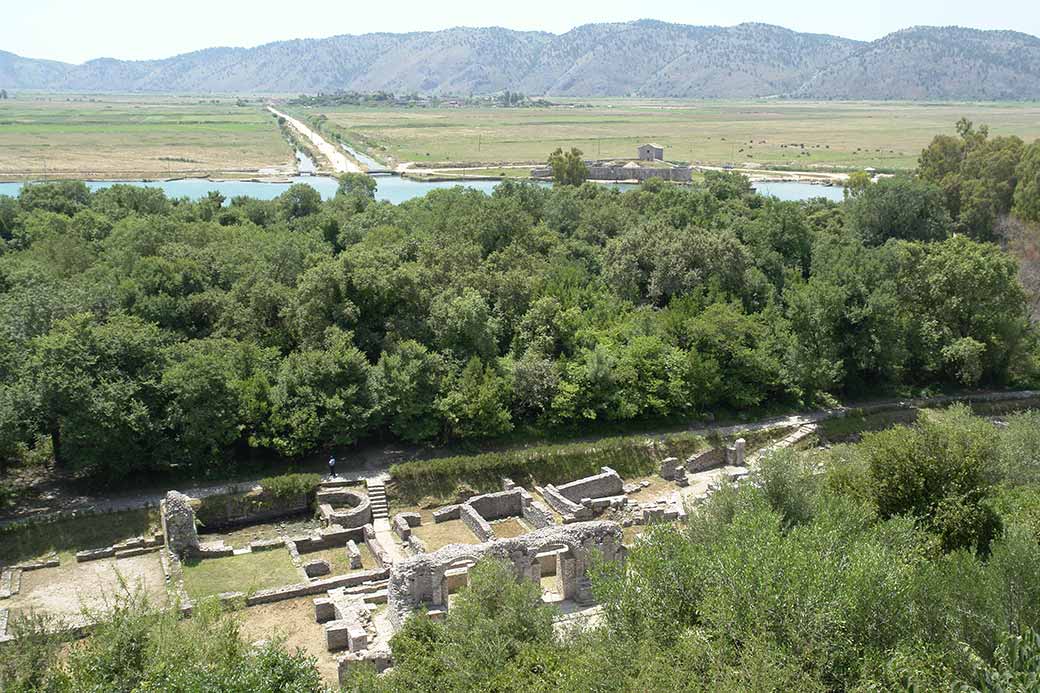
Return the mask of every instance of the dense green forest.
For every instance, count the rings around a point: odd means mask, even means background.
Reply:
[[[832,398],[935,388],[1019,385],[1035,382],[1037,346],[1015,260],[1001,249],[997,232],[1009,213],[1037,221],[1040,145],[995,137],[961,122],[958,137],[940,137],[923,153],[920,175],[852,184],[847,202],[782,202],[755,195],[741,175],[710,173],[703,187],[681,188],[652,181],[629,193],[590,184],[550,188],[505,181],[491,195],[455,188],[397,205],[374,201],[371,178],[346,175],[335,198],[324,202],[310,186],[296,185],[274,201],[212,196],[197,202],[169,199],[156,189],[118,185],[93,193],[77,182],[31,184],[16,198],[0,196],[0,458],[9,461],[34,456],[111,481],[135,472],[176,468],[214,477],[261,454],[291,457],[374,438],[437,443],[691,418],[718,412],[829,402]]]

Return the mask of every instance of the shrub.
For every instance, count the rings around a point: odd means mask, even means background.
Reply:
[[[290,499],[303,495],[308,495],[314,493],[321,480],[320,475],[315,473],[294,473],[261,479],[259,484],[263,489],[263,495],[280,500]]]
[[[651,473],[663,456],[685,457],[705,448],[704,438],[688,434],[678,434],[654,443],[643,437],[620,437],[601,440],[594,444],[577,443],[484,453],[476,455],[419,460],[393,465],[390,471],[402,496],[414,500],[426,495],[448,498],[460,484],[469,484],[480,490],[497,487],[502,477],[509,477],[521,483],[533,479],[543,483],[558,483],[597,473],[602,466],[610,466],[623,476],[636,476]]]
[[[196,508],[196,518],[203,527],[215,528],[227,523],[228,519],[264,514],[284,507],[291,510],[290,504],[305,496],[310,502],[320,481],[320,475],[311,473],[295,473],[261,479],[259,483],[260,489],[244,493],[223,494],[208,496],[200,499]]]

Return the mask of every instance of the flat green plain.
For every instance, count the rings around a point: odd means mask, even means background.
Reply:
[[[116,96],[72,95],[66,96],[19,94],[14,98],[0,101],[0,179],[47,177],[118,178],[253,174],[262,169],[281,166],[291,170],[295,157],[274,121],[258,100],[239,106],[236,99],[168,96]]]
[[[1015,134],[1029,141],[1040,137],[1040,103],[907,103],[903,102],[691,101],[621,99],[597,99],[571,102],[548,108],[512,109],[490,108],[383,108],[355,107],[295,109],[296,113],[313,117],[323,113],[347,140],[391,164],[412,161],[422,164],[453,162],[498,164],[543,162],[555,147],[578,147],[589,158],[632,158],[639,143],[654,142],[664,146],[666,159],[712,165],[741,165],[782,166],[801,170],[878,168],[882,170],[914,168],[918,155],[936,133],[954,133],[954,125],[962,116],[989,126],[993,134]]]

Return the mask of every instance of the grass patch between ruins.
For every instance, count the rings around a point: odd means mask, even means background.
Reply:
[[[0,528],[0,564],[6,565],[33,560],[48,555],[56,554],[63,563],[73,560],[75,551],[105,547],[136,536],[144,536],[159,530],[158,512],[154,509],[138,509],[114,513],[78,516],[49,521],[19,523]]]
[[[184,586],[189,595],[194,598],[228,592],[242,592],[248,594],[259,590],[304,582],[303,578],[292,563],[287,550],[278,549],[226,557],[184,561],[183,567]]]
[[[357,569],[351,569],[348,553],[345,546],[338,547],[301,554],[301,558],[304,563],[320,559],[329,561],[331,568],[331,575],[342,575],[350,573]],[[357,544],[363,561],[361,570],[372,570],[378,568],[374,557],[366,544],[362,542]]]
[[[428,551],[432,552],[450,544],[478,544],[481,540],[460,520],[450,520],[439,523],[424,524],[413,529],[413,534],[424,542]]]

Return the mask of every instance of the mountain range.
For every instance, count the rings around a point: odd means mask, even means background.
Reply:
[[[158,60],[130,61],[102,58],[79,65],[27,58],[0,51],[0,88],[15,90],[211,93],[307,93],[342,90],[438,94],[485,94],[508,90],[550,96],[626,96],[709,98],[784,97],[811,99],[974,100],[1040,99],[1040,38],[1012,31],[986,31],[956,27],[913,27],[868,43],[829,35],[801,33],[766,24],[743,24],[732,27],[694,26],[642,20],[636,22],[588,24],[559,35],[494,28],[456,28],[432,32],[382,33],[275,42],[252,48],[211,48]]]

